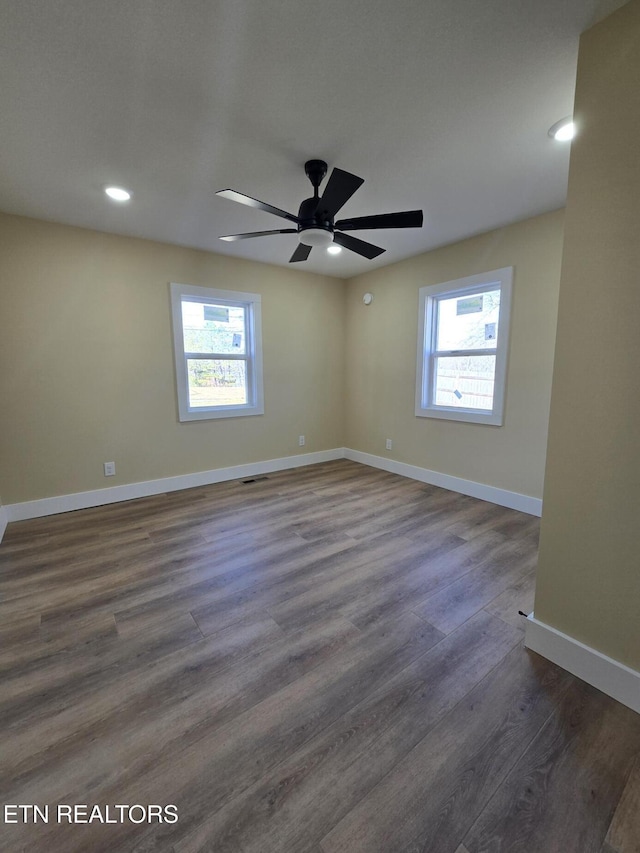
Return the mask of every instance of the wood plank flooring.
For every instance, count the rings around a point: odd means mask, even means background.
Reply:
[[[516,611],[533,609],[538,522],[534,517],[342,460],[268,475],[251,483],[237,481],[9,525],[0,548],[0,803],[0,850],[12,853],[413,853],[639,853],[640,716],[522,647],[525,623]],[[176,805],[178,822],[102,822],[117,805]],[[57,823],[57,805],[99,805],[101,815],[86,823]],[[49,821],[7,823],[4,805],[49,806]]]

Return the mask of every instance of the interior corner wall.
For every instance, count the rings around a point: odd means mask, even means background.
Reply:
[[[352,449],[539,499],[542,495],[563,236],[563,211],[556,211],[475,237],[351,279],[347,291],[346,393],[346,446]],[[414,415],[415,401],[419,288],[513,265],[514,279],[505,415],[502,427],[418,417]],[[361,300],[366,291],[373,293],[373,302],[367,307]],[[385,451],[386,438],[392,438],[393,451]]]
[[[8,522],[7,521],[6,511],[2,503],[2,499],[0,495],[0,541],[1,543]]]
[[[7,215],[0,215],[0,401],[0,466],[4,505],[301,454],[297,436],[306,435],[305,454],[343,446],[344,281],[232,258],[226,256]],[[169,281],[262,294],[265,415],[180,424],[177,415],[169,289]],[[103,474],[104,461],[115,461],[117,476],[106,479]]]
[[[640,241],[638,237],[640,194],[638,82],[640,78],[640,0],[634,0],[581,36],[574,115],[579,129],[571,155],[555,364],[535,609],[536,619],[604,655],[640,672],[640,527],[638,520],[640,465],[638,372],[640,367]]]

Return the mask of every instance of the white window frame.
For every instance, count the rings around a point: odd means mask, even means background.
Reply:
[[[261,294],[223,290],[170,283],[179,420],[187,421],[257,415],[264,414],[261,323]],[[184,344],[182,313],[182,301],[199,302],[245,308],[245,353],[197,353],[185,351]],[[188,358],[219,360],[242,360],[246,362],[248,403],[240,405],[222,405],[206,407],[193,407],[189,405]]]
[[[419,317],[415,414],[417,416],[502,426],[504,418],[504,411],[513,273],[513,266],[434,285],[421,287],[419,293]],[[462,297],[481,293],[500,288],[500,304],[497,335],[497,346],[493,348],[438,351],[436,347],[437,335],[437,307],[439,300]],[[434,387],[436,362],[439,357],[462,355],[496,355],[494,386],[493,410],[485,410],[437,405],[434,401]]]

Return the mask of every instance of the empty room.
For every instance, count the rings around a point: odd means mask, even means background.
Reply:
[[[637,375],[640,364],[640,167],[640,0],[399,0],[324,0],[1,0],[0,28],[0,851],[19,853],[640,853],[640,398]]]

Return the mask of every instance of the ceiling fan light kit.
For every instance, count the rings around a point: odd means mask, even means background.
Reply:
[[[299,242],[310,247],[327,247],[333,243],[333,235],[331,231],[320,228],[311,227],[300,231],[298,235]]]
[[[345,231],[416,227],[423,227],[423,212],[419,210],[360,217],[335,221],[336,214],[365,181],[361,178],[338,168],[333,169],[321,197],[319,193],[319,187],[327,172],[327,165],[325,161],[313,159],[305,162],[305,172],[314,189],[314,195],[302,201],[297,216],[231,189],[218,191],[217,195],[278,216],[296,224],[296,228],[273,230],[222,236],[221,240],[230,241],[277,234],[298,233],[299,244],[289,260],[290,264],[306,260],[313,247],[326,248],[334,244],[371,260],[383,253],[385,249],[344,233]]]

